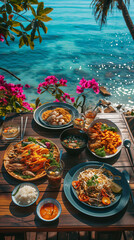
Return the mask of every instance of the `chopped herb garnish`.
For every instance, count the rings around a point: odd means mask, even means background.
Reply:
[[[96,179],[99,177],[97,175],[93,175],[95,176],[91,176],[93,177],[87,181],[87,185],[88,187],[95,186],[99,183]]]
[[[30,141],[36,143],[37,143],[35,138],[31,137],[28,137],[28,141]]]
[[[117,128],[116,127],[108,126],[107,124],[103,124],[102,123],[101,128],[102,131],[107,130],[115,132],[117,132]]]

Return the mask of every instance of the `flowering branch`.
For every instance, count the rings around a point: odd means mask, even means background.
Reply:
[[[55,96],[55,102],[62,102],[66,103],[73,104],[73,106],[77,108],[80,107],[81,107],[82,112],[83,111],[86,99],[84,92],[85,89],[90,89],[92,88],[95,93],[98,94],[99,92],[99,88],[98,83],[94,80],[96,79],[88,80],[87,80],[83,78],[80,80],[79,84],[76,89],[76,93],[78,93],[79,94],[77,98],[76,99],[69,94],[63,91],[60,87],[67,87],[67,80],[63,79],[58,80],[55,76],[47,76],[49,77],[45,78],[45,81],[39,84],[37,89],[37,93],[42,94],[45,92],[46,92],[50,93],[54,98]],[[82,96],[82,101],[81,99]]]

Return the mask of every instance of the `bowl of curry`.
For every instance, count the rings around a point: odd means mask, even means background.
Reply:
[[[50,222],[54,221],[59,218],[60,215],[62,210],[60,203],[55,199],[51,198],[46,198],[39,202],[39,204],[38,204],[36,209],[37,215],[42,221],[46,222]]]

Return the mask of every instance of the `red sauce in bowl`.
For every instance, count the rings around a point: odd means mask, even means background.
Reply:
[[[40,212],[41,217],[47,220],[51,220],[55,218],[58,214],[58,208],[55,204],[51,203],[47,203],[45,204],[41,207]]]

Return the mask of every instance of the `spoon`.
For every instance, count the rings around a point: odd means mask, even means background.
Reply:
[[[123,144],[128,150],[128,151],[132,165],[132,167],[134,167],[134,163],[132,155],[130,148],[131,144],[131,141],[129,139],[125,139],[123,143]]]
[[[122,172],[124,175],[128,183],[129,184],[130,180],[130,176],[128,172],[125,170],[122,171]],[[131,198],[132,200],[133,205],[134,203],[134,197],[132,191],[130,187],[130,184],[129,186]]]

